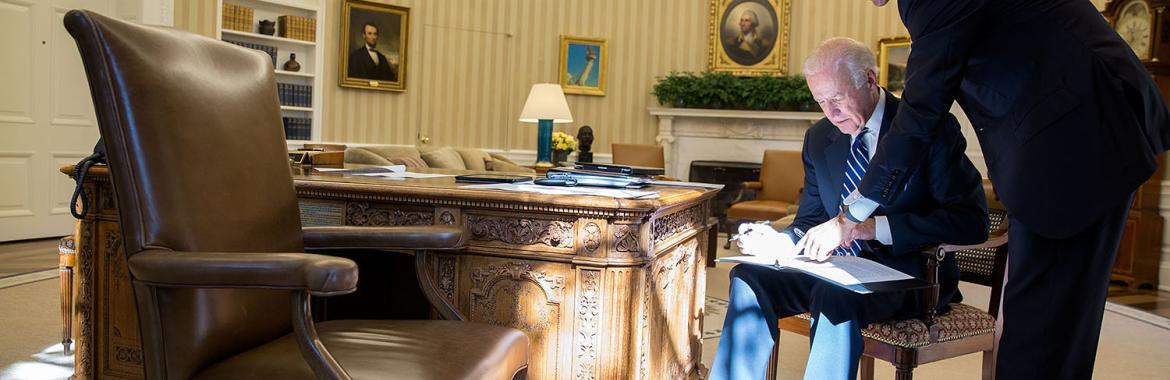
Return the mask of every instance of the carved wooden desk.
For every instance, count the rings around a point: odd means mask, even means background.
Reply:
[[[530,379],[663,379],[698,378],[705,287],[704,264],[708,209],[715,190],[660,187],[658,200],[626,200],[586,196],[553,196],[531,193],[463,189],[451,177],[396,181],[327,174],[294,176],[304,225],[414,225],[447,224],[465,226],[470,236],[469,252],[462,255],[436,255],[433,265],[439,287],[469,319],[518,328],[530,336]],[[80,226],[78,267],[80,336],[77,341],[76,378],[142,378],[142,354],[132,292],[122,251],[116,208],[105,168],[94,168],[85,187],[92,209]]]

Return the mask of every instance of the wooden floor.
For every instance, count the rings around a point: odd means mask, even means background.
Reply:
[[[1108,295],[1108,301],[1118,304],[1127,306],[1158,315],[1166,318],[1170,318],[1170,293],[1162,291],[1148,290],[1134,290],[1119,286],[1111,286]]]
[[[57,268],[58,262],[58,252],[57,248],[59,237],[49,239],[29,240],[7,243],[0,243],[0,278]]]

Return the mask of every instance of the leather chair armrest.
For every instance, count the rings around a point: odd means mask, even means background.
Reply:
[[[327,296],[351,293],[356,289],[358,274],[356,263],[348,259],[323,255],[300,253],[265,253],[181,252],[161,250],[148,250],[132,255],[128,261],[129,268],[136,280],[167,287],[240,288],[259,288],[301,290],[308,290],[311,295]]]
[[[413,226],[379,227],[330,226],[326,227],[303,227],[304,243],[307,249],[366,249],[389,250],[457,250],[465,248],[467,244],[462,228],[451,226]]]
[[[733,200],[728,204],[734,204],[744,200],[749,200],[754,198],[754,194],[750,198],[748,194],[750,192],[753,194],[762,189],[762,183],[757,181],[747,181],[743,182],[739,192],[734,200]]]

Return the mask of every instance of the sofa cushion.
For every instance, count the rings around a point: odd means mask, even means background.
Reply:
[[[407,156],[398,157],[390,158],[389,160],[392,164],[397,165],[403,165],[409,168],[429,168],[428,164],[423,159],[419,157]]]
[[[374,146],[352,147],[347,149],[345,153],[345,162],[350,163],[380,165],[388,165],[392,164],[388,159],[396,157],[411,157],[420,158],[419,152],[415,147],[393,146],[384,146],[376,145]]]
[[[484,150],[471,148],[456,148],[455,150],[461,157],[464,163],[465,169],[474,170],[481,170],[479,171],[487,170],[485,163],[492,160],[492,157],[486,152]]]
[[[452,148],[448,147],[444,147],[427,151],[421,153],[421,158],[432,168],[457,169],[467,169],[460,154]]]
[[[492,171],[503,172],[526,173],[535,173],[534,169],[518,165],[509,161],[496,159],[494,159],[488,163],[487,170]]]

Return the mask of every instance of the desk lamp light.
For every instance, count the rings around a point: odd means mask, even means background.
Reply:
[[[550,167],[554,166],[551,160],[551,140],[553,123],[567,123],[572,122],[572,117],[560,84],[546,83],[533,84],[519,119],[520,122],[533,123],[538,123],[538,132],[537,167]]]

